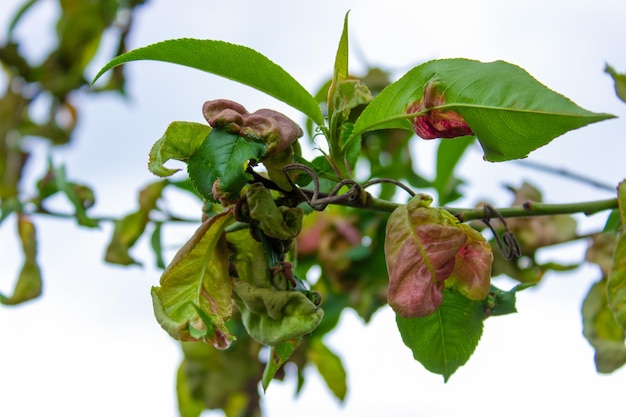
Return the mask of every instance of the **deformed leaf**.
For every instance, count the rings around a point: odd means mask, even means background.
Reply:
[[[591,112],[580,107],[565,97],[542,85],[524,70],[507,62],[499,61],[487,63],[465,59],[445,59],[430,61],[416,67],[378,94],[356,121],[353,135],[359,135],[372,129],[391,128],[412,129],[410,122],[404,116],[409,104],[422,99],[425,85],[430,82],[436,83],[440,92],[446,96],[436,110],[440,112],[456,112],[463,118],[483,147],[485,159],[489,161],[502,161],[527,157],[529,153],[568,131],[599,121],[614,117],[609,114]]]
[[[424,195],[419,195],[408,202],[407,206],[401,206],[392,213],[388,220],[385,241],[385,256],[389,275],[388,302],[397,314],[403,317],[424,317],[434,312],[442,302],[445,281],[455,268],[455,257],[467,240],[467,236],[439,210],[428,206],[433,199]]]
[[[271,191],[259,183],[249,185],[251,186],[245,191],[250,211],[250,217],[259,222],[259,227],[267,236],[281,240],[293,239],[299,234],[302,226],[303,210],[300,208],[277,207],[271,195]]]
[[[605,373],[610,373],[623,366],[626,362],[626,354],[625,335],[623,329],[616,321],[612,311],[608,305],[606,289],[607,283],[605,278],[592,285],[582,305],[583,329],[584,336],[595,349],[595,362],[598,372]]]
[[[129,251],[135,244],[144,231],[150,219],[150,212],[156,208],[157,202],[168,182],[164,180],[160,180],[152,183],[142,189],[139,194],[139,208],[137,211],[127,215],[115,221],[113,235],[105,253],[105,261],[111,263],[125,265],[137,264],[139,263],[130,256]]]
[[[37,253],[37,244],[34,224],[30,220],[26,215],[20,214],[17,221],[18,234],[21,241],[24,257],[24,261],[11,296],[6,296],[0,293],[0,303],[7,305],[14,305],[36,298],[41,294],[42,288],[42,283],[41,272],[36,259]]]
[[[429,371],[443,376],[445,381],[461,366],[465,364],[473,353],[482,335],[483,327],[483,308],[480,302],[470,300],[461,294],[453,290],[445,290],[442,304],[436,312],[426,317],[407,318],[397,315],[396,320],[403,342],[412,350],[414,358],[424,366]]]
[[[482,234],[465,223],[457,225],[463,232],[467,238],[466,242],[457,253],[455,257],[455,267],[446,284],[449,287],[454,288],[472,300],[480,300],[484,299],[488,296],[490,289],[491,266],[494,258],[491,247]]]
[[[284,342],[310,333],[317,327],[323,316],[323,310],[306,297],[303,292],[291,290],[278,290],[271,288],[256,287],[245,281],[233,278],[233,288],[240,299],[238,303],[244,325],[249,335],[260,343],[269,346],[274,346]]]
[[[185,162],[190,158],[201,145],[211,130],[211,127],[204,124],[189,122],[172,122],[168,127],[162,137],[152,146],[149,156],[149,170],[154,174],[161,177],[166,177],[172,175],[181,169],[167,169],[164,165],[167,161],[172,159]]]
[[[251,140],[239,135],[229,133],[220,129],[213,129],[206,138],[202,144],[190,158],[187,165],[189,177],[194,186],[203,197],[212,202],[224,201],[229,202],[237,199],[241,190],[252,176],[246,172],[250,160],[260,160],[266,149],[266,144]]]
[[[316,337],[311,339],[307,353],[308,359],[317,366],[318,371],[331,391],[339,400],[343,401],[347,393],[346,371],[340,358],[325,345],[320,338]]]
[[[206,220],[197,230],[192,237],[177,253],[162,275],[160,281],[160,287],[153,287],[152,292],[154,310],[158,322],[173,338],[183,341],[202,340],[219,348],[227,348],[233,338],[224,324],[232,315],[232,288],[229,275],[229,257],[223,230],[234,221],[231,211],[225,211]]]
[[[215,40],[205,40],[184,38],[164,41],[130,51],[115,58],[105,65],[94,78],[93,83],[108,70],[121,64],[128,62],[142,60],[150,60],[166,62],[182,65],[218,75],[244,84],[266,93],[284,102],[305,114],[319,125],[323,125],[324,118],[317,102],[307,90],[282,68],[266,57],[253,49],[243,46]]]

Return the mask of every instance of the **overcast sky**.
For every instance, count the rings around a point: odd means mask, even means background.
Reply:
[[[166,39],[184,37],[220,39],[253,47],[284,67],[312,92],[330,75],[345,12],[350,9],[350,43],[361,53],[351,55],[351,70],[359,74],[369,63],[402,72],[428,58],[464,57],[482,60],[504,59],[525,68],[540,81],[592,111],[613,113],[621,117],[572,132],[530,155],[529,160],[567,168],[615,186],[624,176],[625,105],[615,98],[610,78],[602,72],[606,61],[626,73],[626,3],[622,0],[570,1],[364,1],[248,1],[226,2],[153,0],[139,11],[131,42],[133,48]],[[349,395],[343,406],[336,402],[313,371],[308,372],[302,397],[294,401],[295,380],[272,384],[263,403],[268,416],[433,416],[506,414],[511,417],[534,415],[600,415],[622,411],[626,370],[608,376],[595,373],[593,352],[581,333],[580,304],[590,285],[601,276],[598,269],[588,265],[571,274],[549,275],[537,289],[519,294],[518,314],[486,320],[484,335],[473,357],[446,383],[417,364],[400,340],[390,308],[383,309],[367,327],[349,311],[343,318],[339,329],[325,340],[343,359],[349,374]],[[134,254],[145,262],[144,268],[120,268],[101,264],[111,227],[105,224],[100,230],[77,229],[66,221],[37,219],[40,261],[44,270],[45,292],[41,299],[14,308],[0,307],[0,414],[13,417],[52,416],[176,416],[174,381],[180,350],[154,320],[148,289],[160,278],[144,240]],[[69,177],[91,184],[98,192],[97,214],[120,215],[136,208],[136,190],[154,178],[146,169],[146,154],[172,120],[202,121],[201,103],[213,98],[231,98],[250,109],[273,107],[302,122],[303,116],[265,95],[211,75],[162,63],[139,62],[128,66],[130,101],[114,97],[79,97],[83,113],[73,147],[60,151],[55,160],[67,163]],[[501,205],[510,200],[502,184],[520,185],[525,179],[537,184],[551,203],[612,197],[609,193],[561,178],[548,176],[511,164],[490,164],[475,150],[462,160],[461,173],[467,180],[465,205],[487,198]],[[43,0],[19,27],[18,35],[32,57],[44,56],[51,41],[56,2]],[[0,229],[0,293],[10,293],[21,261],[13,224],[6,221]],[[545,253],[544,258],[577,263],[584,255],[585,245],[578,243]],[[0,12],[0,37],[5,35],[8,20],[22,1],[4,0]],[[419,164],[429,173],[433,145],[422,142],[414,149]],[[45,162],[45,147],[34,142],[35,159],[30,177],[41,175]],[[580,231],[594,231],[606,220],[604,215],[581,220]],[[188,227],[168,231],[172,242],[183,242],[192,232]],[[197,204],[189,201],[188,215],[196,215]],[[107,57],[102,56],[91,70],[94,74]]]

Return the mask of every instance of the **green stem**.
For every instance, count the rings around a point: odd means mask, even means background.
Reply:
[[[618,208],[618,200],[615,198],[609,199],[575,203],[555,204],[551,204],[529,201],[520,206],[496,209],[504,218],[527,217],[556,215],[582,213],[588,215],[594,214],[599,212]],[[366,192],[364,198],[360,201],[356,203],[339,203],[342,205],[348,205],[355,208],[381,212],[392,212],[402,205],[390,201],[378,199]],[[485,218],[485,210],[482,208],[461,208],[441,207],[457,217],[460,221],[464,222],[481,219]]]
[[[575,203],[557,204],[550,204],[528,201],[521,206],[506,208],[500,208],[496,210],[505,218],[542,216],[581,213],[588,215],[607,210],[616,209],[619,201],[615,198],[609,199]],[[463,222],[480,219],[485,218],[485,212],[483,208],[476,208],[472,209],[462,208],[444,208]]]

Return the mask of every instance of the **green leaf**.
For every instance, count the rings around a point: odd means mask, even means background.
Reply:
[[[150,184],[140,191],[139,196],[139,210],[127,215],[120,219],[115,221],[113,234],[105,253],[105,261],[111,263],[123,265],[140,264],[130,256],[129,252],[144,232],[146,227],[150,220],[150,212],[157,208],[157,202],[160,198],[165,187],[169,183],[163,179]]]
[[[157,268],[165,269],[166,265],[163,257],[162,236],[162,228],[163,222],[154,222],[154,227],[153,231],[151,235],[150,242],[151,248],[155,256],[155,263]]]
[[[220,348],[226,348],[233,338],[224,324],[232,315],[232,304],[231,300],[232,288],[229,275],[228,251],[223,230],[234,221],[230,210],[209,218],[197,230],[192,237],[177,253],[162,275],[160,281],[160,287],[153,287],[152,292],[154,310],[158,322],[173,338],[183,341],[202,340]]]
[[[150,60],[159,61],[182,65],[218,75],[244,84],[266,93],[282,101],[300,111],[312,119],[319,125],[324,124],[324,118],[318,104],[311,94],[289,74],[285,70],[263,55],[253,49],[243,46],[215,40],[205,40],[184,38],[168,40],[130,51],[115,58],[105,65],[94,78],[93,83],[104,73],[110,69],[124,63],[141,60]]]
[[[204,124],[189,122],[172,122],[168,127],[165,133],[153,146],[150,151],[149,158],[149,170],[154,174],[161,177],[168,177],[181,169],[170,169],[165,167],[164,163],[171,159],[186,162],[196,151],[202,144],[211,130],[210,126]]]
[[[547,88],[522,69],[509,63],[501,61],[486,63],[465,59],[447,59],[430,61],[414,68],[397,81],[385,88],[367,107],[355,123],[354,135],[359,135],[369,130],[394,127],[408,130],[412,128],[405,114],[408,105],[422,98],[424,86],[430,81],[436,81],[445,97],[445,104],[438,106],[439,111],[456,111],[463,117],[482,145],[487,161],[502,161],[526,157],[529,153],[568,131],[615,116],[604,113],[594,113],[581,108],[565,97]]]
[[[605,71],[607,73],[613,78],[615,91],[617,95],[622,101],[626,102],[626,74],[622,74],[617,72],[608,64],[606,64]]]
[[[74,215],[79,225],[89,227],[98,227],[98,222],[94,219],[90,218],[87,213],[87,209],[93,206],[95,199],[93,191],[88,187],[84,185],[68,181],[64,165],[55,168],[49,161],[48,170],[46,174],[37,184],[39,195],[33,203],[43,206],[42,204],[45,199],[59,192],[64,194],[75,209]]]
[[[626,181],[622,181],[618,187],[618,200],[622,229],[618,236],[613,259],[613,266],[608,277],[607,288],[608,300],[609,306],[613,312],[616,320],[622,328],[626,330]]]
[[[275,346],[271,346],[269,350],[269,358],[264,370],[262,380],[262,386],[265,393],[271,381],[274,377],[276,373],[287,361],[301,342],[301,338],[296,338],[294,339],[288,340]]]
[[[445,382],[461,366],[465,364],[473,353],[482,335],[483,327],[483,309],[480,302],[470,300],[459,293],[451,290],[445,290],[445,294],[442,304],[436,312],[428,316],[419,318],[404,318],[399,315],[395,316],[404,344],[412,350],[414,358],[422,364],[429,371],[443,376]]]
[[[36,259],[37,253],[37,244],[34,224],[29,220],[27,216],[20,214],[17,221],[18,233],[21,242],[24,255],[24,261],[11,296],[6,296],[0,293],[0,303],[7,305],[15,305],[38,297],[42,291],[42,285],[41,272]]]
[[[176,388],[178,407],[179,412],[181,417],[199,417],[204,409],[204,404],[202,400],[194,397],[192,394],[192,388],[190,384],[190,376],[186,370],[187,364],[184,360],[178,368],[176,378]]]
[[[335,397],[342,401],[344,400],[347,392],[346,371],[340,358],[334,353],[322,342],[320,338],[315,337],[311,339],[307,353],[308,359],[317,366],[318,371]]]
[[[460,160],[471,144],[475,142],[475,137],[470,136],[460,137],[451,140],[444,140],[440,141],[437,152],[436,167],[436,175],[432,183],[432,185],[438,193],[438,205],[442,206],[458,199],[463,195],[457,188],[464,182],[453,174]]]
[[[515,313],[517,312],[516,305],[516,296],[517,292],[527,289],[535,285],[536,284],[520,284],[507,291],[502,290],[492,285],[490,291],[489,296],[482,302],[484,311],[486,317],[504,315]]]
[[[623,366],[626,362],[626,348],[624,331],[616,321],[612,311],[608,305],[606,288],[607,286],[607,280],[603,279],[592,285],[582,305],[583,329],[583,334],[595,350],[595,362],[598,372],[605,373],[610,373]]]
[[[260,160],[266,149],[266,145],[260,142],[252,141],[238,135],[229,133],[219,129],[213,129],[198,149],[190,158],[187,165],[190,180],[201,195],[209,201],[216,202],[221,199],[236,199],[244,185],[252,178],[250,174],[246,172],[250,160]],[[219,194],[215,195],[216,190]]]
[[[338,90],[340,84],[348,79],[348,18],[349,12],[345,15],[343,28],[336,54],[332,80],[328,92],[328,111],[330,119],[335,119],[337,113],[341,113],[343,111],[336,108],[341,95]]]

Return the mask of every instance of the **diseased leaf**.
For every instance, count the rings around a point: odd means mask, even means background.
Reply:
[[[250,174],[246,172],[250,160],[260,160],[266,149],[266,144],[249,140],[242,136],[226,132],[220,129],[213,129],[202,144],[190,158],[187,165],[189,177],[194,186],[203,197],[212,202],[236,200],[243,186],[252,178]]]
[[[250,217],[259,222],[259,227],[267,236],[281,240],[293,239],[299,234],[302,226],[303,210],[300,208],[277,207],[271,195],[271,191],[258,183],[250,185],[246,191],[246,196],[250,211]]]
[[[168,127],[162,137],[152,146],[149,156],[149,170],[154,174],[160,177],[166,177],[174,174],[181,169],[170,169],[163,166],[168,160],[172,159],[185,162],[194,154],[204,141],[211,130],[210,126],[204,124],[188,122],[172,122]]]
[[[221,41],[182,38],[164,41],[130,51],[115,58],[105,65],[94,78],[93,83],[104,73],[110,69],[124,63],[141,60],[150,60],[166,62],[182,65],[218,75],[244,84],[266,93],[301,111],[319,125],[323,125],[324,117],[315,99],[307,90],[282,68],[258,52],[250,48]]]
[[[0,293],[0,303],[7,305],[15,305],[38,297],[42,291],[42,283],[41,272],[36,259],[37,253],[37,243],[36,239],[35,226],[26,215],[19,214],[17,220],[18,233],[22,246],[24,257],[24,261],[16,282],[12,295],[6,296]]]
[[[466,242],[456,254],[454,270],[446,282],[446,286],[457,290],[470,299],[475,300],[480,300],[484,299],[488,296],[490,289],[491,266],[494,258],[491,247],[482,234],[468,225],[463,223],[456,226],[461,229],[467,238]]]
[[[249,335],[260,343],[269,346],[274,346],[284,342],[310,333],[317,327],[323,316],[323,310],[306,297],[303,292],[292,290],[279,290],[268,288],[256,287],[245,281],[233,278],[233,289],[241,300],[238,304],[244,325]]]
[[[340,358],[325,345],[320,338],[316,337],[311,339],[307,352],[308,358],[317,367],[318,371],[335,397],[342,401],[344,400],[347,393],[346,371]]]
[[[622,229],[618,235],[617,242],[613,259],[613,264],[608,278],[607,287],[608,300],[609,306],[613,312],[616,320],[622,328],[626,330],[626,181],[622,181],[618,187],[618,200]]]
[[[223,230],[234,221],[230,210],[210,218],[201,225],[190,239],[177,253],[162,275],[160,281],[160,287],[153,287],[152,292],[154,310],[158,322],[173,338],[183,341],[202,340],[219,348],[227,348],[233,338],[224,324],[232,315],[232,304],[231,300],[232,288],[229,275],[229,257]]]
[[[592,285],[582,305],[583,329],[583,334],[595,350],[595,363],[598,372],[605,373],[610,373],[623,366],[626,362],[626,354],[625,335],[623,329],[616,321],[613,313],[608,304],[606,288],[608,281],[604,278]]]
[[[275,346],[271,346],[269,349],[269,357],[263,373],[262,386],[265,393],[271,381],[274,377],[277,371],[284,365],[301,342],[301,338],[297,338],[288,340]]]
[[[354,136],[373,129],[392,128],[412,129],[410,121],[403,117],[409,104],[421,99],[424,93],[424,86],[431,81],[437,82],[440,90],[445,96],[445,104],[438,106],[439,112],[452,111],[461,114],[482,145],[487,161],[502,161],[527,157],[529,153],[568,131],[599,121],[614,117],[609,114],[591,112],[581,108],[563,96],[552,91],[537,81],[524,70],[514,65],[501,61],[486,63],[465,59],[445,59],[430,61],[414,68],[397,81],[385,88],[366,108],[355,123]]]
[[[139,196],[139,208],[137,211],[127,215],[120,219],[115,221],[113,235],[105,253],[105,261],[111,263],[125,265],[140,264],[130,256],[129,252],[144,232],[147,225],[150,219],[150,212],[156,209],[157,202],[160,198],[164,189],[169,182],[161,180],[150,184],[140,191]]]
[[[442,302],[444,282],[455,268],[455,256],[467,240],[467,236],[439,210],[428,206],[433,199],[424,195],[419,195],[394,211],[388,219],[385,242],[385,255],[389,277],[388,302],[397,314],[404,317],[424,317],[434,312]]]
[[[470,300],[454,290],[445,290],[442,304],[436,312],[426,317],[412,318],[404,318],[399,315],[396,316],[397,325],[404,343],[412,350],[414,358],[424,366],[429,371],[443,376],[445,382],[461,366],[465,364],[473,353],[482,335],[483,327],[483,308],[480,302]]]

